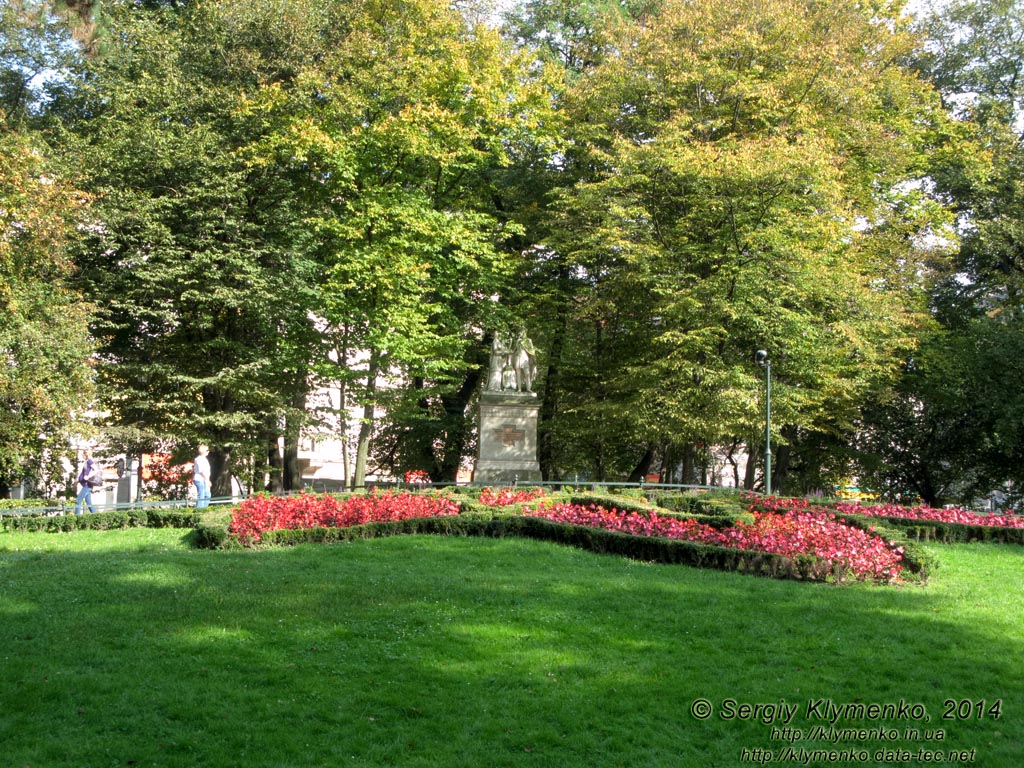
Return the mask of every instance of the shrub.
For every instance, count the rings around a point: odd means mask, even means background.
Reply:
[[[199,524],[194,527],[189,537],[189,542],[193,547],[201,549],[224,549],[231,548],[233,543],[238,541],[230,535],[226,526]]]
[[[119,510],[78,515],[70,514],[56,516],[30,515],[6,516],[0,519],[0,529],[7,531],[28,532],[70,532],[78,530],[99,530],[120,529],[132,527],[160,527],[191,528],[198,524],[199,516],[193,511],[166,511],[135,509]]]

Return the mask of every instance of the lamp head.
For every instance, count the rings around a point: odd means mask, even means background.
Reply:
[[[755,354],[755,360],[758,365],[765,366],[768,362],[768,355],[767,351],[763,350],[758,350]]]

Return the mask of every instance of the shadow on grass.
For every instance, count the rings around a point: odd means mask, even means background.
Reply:
[[[969,572],[943,574],[929,588],[831,587],[640,563],[529,541],[400,537],[342,545],[249,552],[198,552],[155,546],[122,551],[0,554],[2,669],[0,673],[0,750],[15,765],[183,765],[310,766],[320,765],[577,766],[738,765],[742,748],[782,749],[767,719],[723,719],[723,702],[799,705],[790,727],[828,726],[807,714],[810,701],[923,703],[932,720],[842,721],[838,726],[913,729],[945,729],[944,743],[872,740],[836,745],[804,737],[796,748],[976,748],[980,765],[1008,765],[1024,734],[1021,723],[1024,653],[1019,613],[1009,619],[986,607],[994,582],[1012,583],[1022,575],[1018,553],[986,547],[990,580],[973,579]],[[944,699],[1004,699],[1004,717],[941,722]],[[703,697],[716,708],[709,720],[696,720],[689,707]]]

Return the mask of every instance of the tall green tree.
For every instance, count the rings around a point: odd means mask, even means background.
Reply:
[[[924,38],[914,62],[941,92],[945,109],[958,121],[937,146],[929,170],[935,187],[958,212],[958,249],[946,279],[939,282],[932,294],[933,311],[941,326],[906,363],[895,397],[869,410],[865,421],[863,474],[879,487],[917,495],[929,503],[968,502],[999,488],[1020,499],[1024,444],[1019,426],[1024,400],[1014,383],[1021,375],[1021,340],[1024,336],[1024,150],[1021,118],[1024,99],[1024,12],[1019,3],[1006,0],[958,0],[936,5],[919,23]]]
[[[674,445],[679,456],[739,437],[758,455],[763,406],[758,399],[761,373],[752,363],[754,349],[768,349],[776,378],[772,404],[778,443],[801,431],[851,430],[860,404],[890,381],[923,316],[920,235],[943,225],[943,212],[914,181],[921,178],[923,150],[941,115],[931,89],[900,64],[913,47],[894,4],[817,4],[751,0],[742,3],[668,2],[645,24],[622,24],[611,47],[615,54],[582,79],[567,100],[572,115],[588,134],[594,178],[584,180],[564,197],[557,247],[590,284],[576,302],[579,377],[592,385],[575,390],[561,438],[593,447],[610,438],[633,445],[639,462],[653,445]]]
[[[318,273],[303,241],[291,169],[254,162],[252,149],[269,131],[265,116],[249,108],[262,91],[287,88],[304,64],[320,53],[318,4],[246,3],[216,2],[150,10],[133,3],[106,3],[99,51],[81,82],[73,150],[82,159],[89,189],[96,197],[95,220],[78,260],[82,274],[99,309],[93,328],[102,350],[100,369],[101,394],[119,423],[187,441],[211,443],[215,495],[228,492],[232,453],[261,451],[270,431],[301,415],[308,368],[319,342],[308,313],[319,304]]]
[[[512,55],[492,29],[470,25],[444,2],[420,0],[401,4],[362,2],[346,4],[337,48],[302,77],[309,97],[282,122],[266,149],[289,163],[310,168],[305,220],[324,271],[324,300],[318,308],[338,351],[333,361],[317,368],[326,380],[340,381],[346,404],[362,408],[353,483],[361,486],[372,456],[389,470],[426,469],[436,479],[454,479],[467,448],[471,429],[469,405],[485,361],[485,332],[501,309],[490,297],[503,293],[513,271],[506,243],[518,230],[496,207],[491,176],[509,164],[510,150],[550,112],[547,95],[528,69],[529,60]],[[370,452],[375,431],[381,432],[376,452]],[[387,414],[385,426],[375,419],[382,408]]]
[[[26,478],[40,479],[45,457],[58,458],[66,454],[70,438],[89,429],[83,414],[91,403],[92,381],[91,359],[92,347],[88,331],[89,308],[74,281],[69,249],[76,237],[76,227],[83,225],[86,197],[63,178],[39,137],[10,129],[0,111],[0,355],[4,364],[0,368],[0,496],[7,495],[12,484]]]

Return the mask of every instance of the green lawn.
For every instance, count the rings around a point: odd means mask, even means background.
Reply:
[[[782,750],[801,731],[783,765],[961,765],[969,761],[917,759],[918,750],[975,750],[972,766],[1021,766],[1024,725],[1024,549],[992,545],[935,546],[941,566],[927,587],[831,586],[769,580],[676,566],[649,565],[533,541],[411,536],[266,551],[198,551],[187,548],[181,530],[138,530],[65,534],[0,534],[0,767],[113,766],[554,766],[561,768],[745,765]],[[832,744],[812,727],[830,725],[822,699],[838,705],[905,704],[904,714],[879,721],[865,710],[835,724],[837,728],[896,730],[897,740],[869,738]],[[758,719],[740,719],[740,704],[781,704],[798,707],[789,724]],[[946,700],[987,701],[980,718],[973,703],[961,710],[969,719],[942,720]],[[697,720],[690,708],[704,698],[715,708],[708,720]],[[813,758],[801,762],[800,749],[857,752]],[[876,761],[880,748],[897,752]],[[988,711],[1000,699],[1000,718]],[[925,710],[928,722],[909,719]]]

